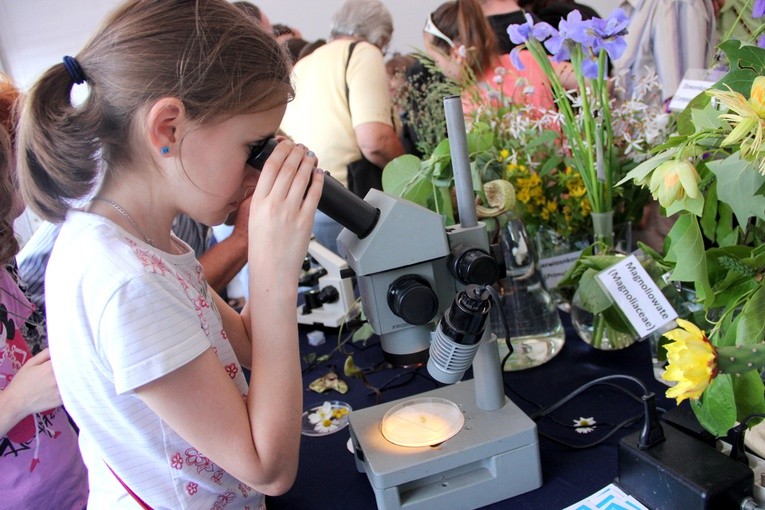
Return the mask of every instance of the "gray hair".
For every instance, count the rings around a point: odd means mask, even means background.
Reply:
[[[333,15],[330,39],[339,36],[355,36],[371,43],[382,49],[386,47],[391,39],[393,28],[392,16],[387,8],[378,0],[346,0],[342,7]]]

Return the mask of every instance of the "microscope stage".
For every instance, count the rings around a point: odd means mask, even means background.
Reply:
[[[357,468],[366,473],[373,488],[379,509],[428,509],[432,508],[467,509],[480,507],[524,493],[539,487],[542,483],[536,424],[506,397],[506,405],[496,411],[483,411],[476,406],[475,386],[472,379],[403,399],[355,411],[349,417],[351,436],[355,452]],[[462,410],[465,420],[464,427],[453,437],[438,445],[426,447],[401,447],[388,442],[381,433],[381,419],[390,408],[409,399],[423,397],[436,397],[452,401]]]

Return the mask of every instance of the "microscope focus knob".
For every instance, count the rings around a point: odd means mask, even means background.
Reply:
[[[434,319],[438,310],[438,298],[428,281],[418,275],[407,275],[399,278],[392,283],[388,290],[388,305],[394,314],[412,325],[425,325]]]
[[[477,285],[494,284],[499,278],[499,270],[498,265],[494,257],[487,253],[479,249],[469,249],[452,258],[452,271],[455,277],[464,285],[473,284]]]

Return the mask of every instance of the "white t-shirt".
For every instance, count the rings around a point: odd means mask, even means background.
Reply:
[[[138,508],[137,504],[111,472],[109,466],[136,495],[154,509],[264,508],[264,497],[219,468],[164,423],[135,393],[134,389],[181,367],[211,347],[245,399],[247,384],[223,328],[201,268],[190,248],[175,237],[175,242],[185,250],[183,255],[171,255],[154,249],[101,216],[75,211],[68,215],[54,247],[47,270],[45,285],[50,349],[55,371],[65,406],[80,428],[80,447],[89,472],[91,492],[88,507],[96,509]]]

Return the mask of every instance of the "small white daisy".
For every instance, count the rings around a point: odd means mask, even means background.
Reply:
[[[592,417],[587,418],[583,417],[578,418],[573,420],[576,432],[582,434],[586,434],[591,432],[595,430],[596,426],[596,420]]]

